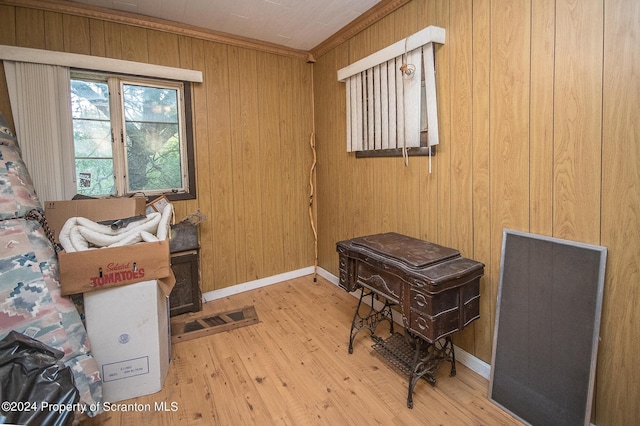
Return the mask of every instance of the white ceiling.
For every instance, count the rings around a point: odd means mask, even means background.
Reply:
[[[353,20],[379,2],[381,0],[74,0],[80,3],[144,15],[192,25],[217,31],[273,43],[291,48],[308,51],[315,47]]]

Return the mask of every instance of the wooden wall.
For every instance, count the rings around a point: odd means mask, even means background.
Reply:
[[[0,2],[0,44],[14,45],[124,59],[202,70],[205,80],[194,91],[198,200],[176,203],[177,219],[198,209],[210,218],[200,228],[203,291],[208,291],[313,265],[313,240],[307,217],[308,198],[309,134],[314,126],[311,104],[312,74],[314,83],[316,141],[318,152],[317,196],[320,267],[338,275],[335,241],[376,232],[395,231],[459,248],[463,254],[486,263],[486,273],[481,284],[481,318],[456,338],[456,343],[480,359],[490,362],[502,232],[505,227],[602,245],[609,249],[593,420],[599,425],[634,424],[640,416],[640,312],[635,306],[640,297],[638,258],[640,254],[640,119],[640,48],[640,4],[635,0],[414,0],[318,58],[313,67],[302,60],[145,27]],[[407,168],[400,159],[358,159],[346,153],[344,86],[336,80],[336,70],[432,23],[447,30],[447,44],[436,48],[440,142],[430,175],[426,158],[411,158]],[[9,110],[6,88],[0,84],[0,111]]]
[[[455,338],[458,345],[479,358],[490,363],[503,228],[508,228],[605,246],[609,249],[597,374],[594,421],[599,425],[635,424],[640,416],[640,312],[636,305],[640,298],[639,273],[640,237],[640,74],[640,4],[635,0],[415,0],[318,58],[314,69],[318,164],[319,265],[337,275],[336,241],[366,234],[395,231],[461,249],[462,254],[486,263],[486,274],[481,283],[481,318]],[[433,161],[433,173],[428,173],[428,159],[411,157],[407,168],[400,159],[357,159],[346,152],[344,87],[337,79],[335,71],[432,23],[446,29],[446,43],[436,49],[437,86],[441,141]]]
[[[314,260],[313,235],[308,218],[308,170],[313,160],[308,141],[313,128],[311,86],[312,66],[301,59],[190,37],[175,33],[99,19],[0,3],[0,44],[85,54],[199,70],[203,71],[204,83],[194,85],[193,93],[197,187],[197,200],[174,202],[177,221],[198,209],[209,218],[200,225],[202,291],[206,292],[310,266]],[[11,114],[3,71],[1,67],[0,108],[5,115]]]

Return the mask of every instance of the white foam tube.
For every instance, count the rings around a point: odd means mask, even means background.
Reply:
[[[173,215],[173,204],[168,204],[163,208],[161,219],[158,225],[156,234],[158,239],[162,241],[166,239],[169,233],[170,221]]]
[[[122,240],[128,240],[132,237],[130,236],[138,234],[142,231],[152,232],[156,232],[161,217],[160,213],[152,213],[149,215],[152,219],[137,226],[123,228],[125,232],[115,235],[106,235],[98,231],[93,227],[77,226],[77,227],[84,238],[89,242],[97,246],[110,246],[115,244]]]

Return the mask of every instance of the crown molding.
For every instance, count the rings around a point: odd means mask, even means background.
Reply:
[[[275,44],[189,25],[176,23],[162,19],[144,16],[122,11],[107,9],[95,6],[83,4],[71,1],[55,0],[0,0],[0,4],[55,12],[118,23],[176,34],[234,46],[252,49],[274,54],[308,60],[310,52],[289,48]]]
[[[345,26],[333,35],[315,47],[310,52],[310,56],[316,58],[320,57],[332,49],[343,43],[349,39],[373,24],[411,1],[412,0],[381,0],[380,2]]]
[[[310,63],[315,62],[315,58],[323,55],[373,24],[411,1],[412,0],[382,0],[370,9],[352,21],[330,37],[308,52],[301,50],[288,48],[280,45],[185,24],[181,24],[158,18],[148,17],[121,11],[108,9],[71,1],[59,0],[0,0],[0,4],[55,12],[118,23],[156,30],[239,47],[262,51],[279,55],[303,59]]]

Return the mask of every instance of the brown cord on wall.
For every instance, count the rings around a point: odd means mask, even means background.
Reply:
[[[313,277],[315,283],[317,280],[318,254],[317,236],[317,232],[314,219],[313,210],[314,190],[314,186],[313,182],[314,178],[314,173],[316,165],[316,152],[315,145],[314,134],[312,131],[310,138],[310,145],[312,150],[313,156],[313,160],[312,165],[310,171],[310,176],[309,180],[310,184],[309,205],[309,216],[310,222],[314,235],[314,279]]]
[[[313,281],[317,283],[318,253],[318,236],[313,213],[314,193],[314,182],[317,159],[315,144],[315,94],[313,70],[313,65],[312,65],[311,74],[311,101],[312,123],[312,130],[309,143],[313,154],[313,161],[310,170],[309,181],[310,185],[309,202],[309,217],[310,223],[314,236],[314,270]],[[307,61],[312,64],[315,61],[314,58],[313,61]]]

